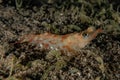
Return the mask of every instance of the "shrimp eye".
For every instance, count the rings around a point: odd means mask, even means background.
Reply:
[[[81,35],[85,38],[88,38],[89,36],[89,34],[88,33],[84,33]]]

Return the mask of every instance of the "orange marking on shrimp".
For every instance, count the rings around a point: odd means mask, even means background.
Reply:
[[[68,34],[61,36],[61,41],[63,41],[70,35]]]
[[[45,45],[45,43],[41,45],[45,46],[46,50],[47,48],[48,50],[49,44],[46,43]]]
[[[79,51],[79,49],[83,48],[88,44],[94,39],[95,39],[95,38],[98,34],[102,32],[102,29],[100,28],[96,30],[92,27],[89,27],[87,30],[83,31],[80,33],[74,33],[63,35],[58,35],[49,33],[45,33],[37,35],[33,34],[26,35],[21,37],[17,42],[18,43],[28,42],[29,43],[36,44],[36,45],[41,47],[43,49],[48,49],[53,50],[53,49],[57,50],[56,49],[61,51],[62,52],[70,52],[70,54],[72,53],[73,55],[72,51],[75,52],[75,51]]]

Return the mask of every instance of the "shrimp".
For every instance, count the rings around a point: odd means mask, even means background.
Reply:
[[[59,35],[48,33],[47,32],[42,34],[37,35],[33,34],[23,35],[25,36],[20,37],[20,39],[16,42],[18,43],[22,43],[26,42],[36,45],[36,46],[42,48],[40,49],[51,50],[59,50],[63,53],[67,53],[67,55],[69,55],[73,54],[73,55],[81,49],[83,48],[91,42],[89,41],[92,41],[98,34],[102,32],[102,29],[100,28],[96,30],[95,29],[94,27],[88,27],[88,29],[79,33],[72,33],[64,35]]]

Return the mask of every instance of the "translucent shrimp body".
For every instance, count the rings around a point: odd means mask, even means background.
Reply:
[[[95,30],[93,27],[89,27],[88,29],[80,33],[74,33],[63,35],[58,35],[49,33],[45,33],[38,35],[33,34],[25,35],[21,37],[20,38],[17,43],[21,43],[26,42],[33,44],[37,45],[35,46],[42,48],[40,49],[49,50],[59,50],[63,53],[67,53],[67,55],[75,54],[75,52],[77,52],[82,48],[83,48],[88,44],[89,44],[91,40],[95,39],[95,38],[98,34],[99,33],[103,31],[100,29]]]

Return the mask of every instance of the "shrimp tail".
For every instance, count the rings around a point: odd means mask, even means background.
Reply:
[[[17,39],[19,40],[14,43],[17,44],[27,42],[31,42],[33,40],[36,35],[30,34],[29,35],[25,35],[20,37],[21,38]]]

